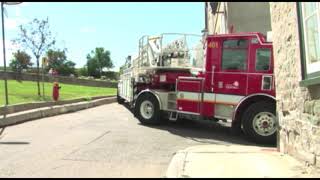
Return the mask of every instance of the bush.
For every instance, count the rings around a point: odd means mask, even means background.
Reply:
[[[87,77],[83,76],[79,76],[78,79],[87,79]]]
[[[106,80],[107,79],[106,76],[101,76],[100,80],[101,79],[102,80]]]
[[[32,67],[32,68],[27,69],[27,73],[36,74],[37,72],[37,68]],[[40,70],[41,72],[41,69]]]
[[[80,76],[88,76],[88,71],[86,66],[83,67],[78,70],[79,77]]]
[[[119,73],[117,72],[112,71],[108,71],[106,72],[102,72],[102,75],[106,77],[111,80],[118,80],[119,78]]]

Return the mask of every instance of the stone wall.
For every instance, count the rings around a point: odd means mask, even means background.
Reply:
[[[320,166],[320,102],[319,97],[314,96],[315,91],[320,91],[319,86],[309,87],[300,87],[298,82],[302,80],[299,41],[298,26],[296,4],[295,2],[271,2],[270,7],[272,30],[275,65],[276,88],[277,108],[277,112],[279,120],[280,128],[279,132],[280,136],[279,143],[280,151],[291,155],[310,164]]]
[[[228,18],[227,27],[234,26],[234,32],[260,32],[267,36],[267,31],[271,31],[270,15],[270,11],[269,2],[228,2]]]
[[[83,79],[79,79],[74,77],[57,76],[56,78],[60,83],[71,84],[87,86],[100,87],[111,87],[115,88],[117,87],[117,83],[116,82],[100,81]],[[37,79],[37,75],[35,74],[24,74],[21,76],[21,80],[24,81],[36,81]],[[14,80],[18,78],[18,76],[16,73],[12,72],[7,72],[7,78],[10,79]],[[53,78],[46,75],[44,77],[44,81],[47,82],[53,82]],[[0,79],[4,79],[4,72],[0,71]],[[42,75],[40,78],[40,81],[42,81]]]

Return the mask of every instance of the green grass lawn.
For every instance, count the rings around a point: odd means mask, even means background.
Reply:
[[[32,81],[25,81],[19,82],[15,80],[8,80],[8,85],[9,103],[10,105],[14,104],[30,102],[43,101],[43,99],[38,97],[37,92],[37,83]],[[116,95],[116,88],[91,87],[85,86],[74,85],[58,83],[61,86],[59,100],[74,99],[84,97],[100,96],[111,95]],[[52,101],[52,91],[53,83],[44,83],[45,89],[45,101]],[[4,81],[0,79],[0,106],[5,105]],[[42,83],[40,83],[41,87],[41,94],[42,92]]]

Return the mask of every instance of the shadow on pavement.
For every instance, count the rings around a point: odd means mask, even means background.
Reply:
[[[238,135],[233,135],[231,132],[231,128],[221,125],[217,123],[206,121],[197,121],[185,120],[178,122],[169,122],[159,125],[144,125],[140,123],[138,119],[136,119],[137,123],[140,125],[148,127],[167,131],[172,134],[180,136],[200,143],[211,144],[215,144],[228,145],[229,143],[233,144],[244,145],[256,146],[265,147],[276,147],[276,145],[261,144],[257,144],[249,141],[246,136],[242,133]],[[132,110],[128,106],[124,104],[124,108],[125,106],[132,114]]]
[[[1,144],[8,145],[26,145],[31,143],[28,142],[0,142],[0,146]]]
[[[275,147],[275,145],[263,145],[254,143],[247,140],[244,134],[235,135],[231,134],[229,127],[226,127],[216,123],[210,122],[199,122],[188,120],[183,120],[183,122],[176,123],[172,122],[168,122],[164,124],[156,126],[147,126],[147,127],[164,130],[168,131],[172,134],[180,136],[200,143],[211,144],[226,145],[230,144],[247,145],[253,146],[270,147]],[[138,124],[142,125],[139,121]]]

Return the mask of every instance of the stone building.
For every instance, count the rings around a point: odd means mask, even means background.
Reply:
[[[320,2],[272,2],[268,3],[250,2],[246,3],[230,2],[205,2],[206,21],[205,30],[208,34],[223,33],[230,33],[230,25],[234,25],[234,32],[251,31],[259,31],[265,33],[272,29],[273,48],[275,63],[274,61],[277,107],[277,115],[279,122],[278,144],[279,151],[289,154],[310,164],[320,167]]]
[[[320,166],[320,2],[270,2],[270,8],[273,43],[275,66],[277,110],[280,127],[280,137],[278,145],[281,151],[289,154],[299,159],[304,160],[314,165]]]
[[[270,10],[268,2],[205,2],[205,11],[206,21],[205,30],[210,34],[221,34],[233,32],[249,32],[247,31],[256,32],[261,32],[266,35],[267,31],[271,31]]]

